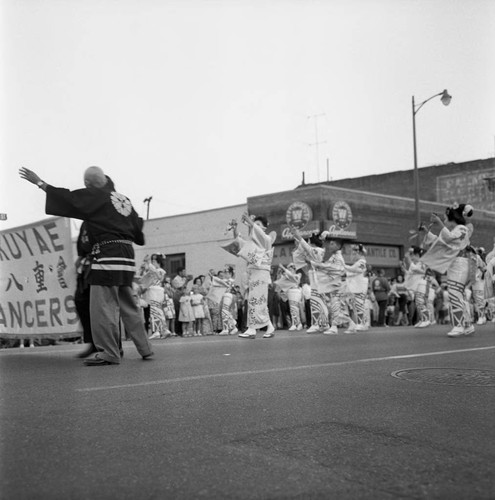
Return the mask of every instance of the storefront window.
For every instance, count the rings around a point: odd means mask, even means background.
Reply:
[[[175,276],[177,273],[179,268],[186,268],[186,262],[185,253],[178,253],[176,254],[167,254],[165,264],[165,269],[168,276]]]

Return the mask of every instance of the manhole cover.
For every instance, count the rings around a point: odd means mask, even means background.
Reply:
[[[450,368],[420,368],[416,369],[400,370],[392,373],[392,376],[400,379],[417,382],[446,385],[477,386],[495,386],[495,370],[464,369]]]

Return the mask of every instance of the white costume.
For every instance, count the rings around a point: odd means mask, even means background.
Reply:
[[[313,247],[301,239],[298,249],[305,252],[312,265],[313,269],[309,274],[312,293],[311,305],[312,321],[312,327],[308,329],[308,333],[314,332],[324,328],[326,334],[338,334],[338,324],[349,322],[349,329],[346,333],[351,333],[355,331],[355,325],[348,315],[342,313],[341,296],[342,288],[345,278],[345,263],[340,249],[334,253],[324,262],[325,249]]]
[[[365,319],[364,315],[365,309],[365,302],[369,281],[366,275],[367,269],[367,264],[364,257],[359,257],[359,259],[351,265],[345,265],[345,269],[347,277],[347,287],[353,298],[358,330],[363,330],[367,329],[365,325]]]
[[[405,275],[404,283],[407,289],[414,294],[414,299],[419,320],[415,326],[420,327],[425,327],[430,324],[427,303],[429,292],[429,283],[426,277],[427,267],[423,262],[420,261],[416,262],[411,262],[409,268],[406,270]]]
[[[290,331],[298,330],[302,329],[300,306],[302,298],[302,291],[299,285],[301,277],[300,275],[282,266],[280,266],[282,270],[282,274],[280,278],[274,282],[275,285],[287,294],[290,309],[291,323]]]
[[[249,239],[245,240],[240,236],[236,237],[240,247],[237,255],[247,261],[248,286],[247,309],[247,322],[248,330],[244,334],[240,334],[241,337],[255,337],[257,328],[269,327],[263,337],[273,336],[274,327],[271,322],[268,307],[268,286],[271,282],[271,278],[270,274],[273,255],[273,242],[276,237],[274,231],[268,236],[260,226],[255,223],[250,227],[249,234]]]
[[[447,285],[451,310],[452,323],[454,327],[448,336],[456,336],[473,332],[464,293],[466,286],[470,280],[472,267],[470,263],[470,252],[466,249],[469,245],[470,231],[466,225],[458,224],[450,230],[444,226],[437,237],[429,231],[425,238],[425,244],[429,247],[426,253],[422,256],[421,261],[431,269],[440,273],[447,273]]]
[[[478,319],[477,324],[485,324],[486,322],[485,308],[486,304],[485,291],[484,274],[486,269],[486,265],[480,255],[476,255],[476,273],[474,283],[472,283],[472,288],[474,308],[477,314]]]

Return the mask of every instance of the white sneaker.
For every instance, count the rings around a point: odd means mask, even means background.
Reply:
[[[362,331],[367,331],[368,329],[365,325],[361,325],[360,324],[356,325],[356,328],[355,328],[357,332]]]
[[[295,331],[297,329],[295,325],[293,325],[287,330],[290,331]]]
[[[224,330],[226,329],[222,330],[221,333],[220,331],[218,335],[227,335],[229,334],[228,330]]]
[[[348,328],[343,332],[347,334],[352,334],[356,333],[357,330],[356,329],[357,325],[351,320],[348,325]]]
[[[447,334],[448,337],[459,337],[464,335],[464,328],[462,327],[456,326],[458,327],[455,327],[449,332]]]
[[[338,329],[336,325],[333,325],[327,329],[323,332],[323,334],[328,335],[338,335]]]
[[[320,331],[320,328],[316,325],[312,325],[312,326],[308,328],[306,332],[309,334],[312,333],[316,333]]]
[[[273,331],[272,332],[268,332],[268,331],[264,333],[263,338],[273,338],[275,335]]]
[[[431,322],[429,320],[425,320],[421,322],[417,325],[417,328],[423,328],[427,327],[431,325]]]
[[[256,330],[249,328],[249,329],[242,333],[238,334],[238,337],[242,338],[255,339],[256,337]]]
[[[266,334],[265,332],[264,338],[269,338],[274,336],[275,328],[271,322],[270,322],[268,326],[267,327]],[[268,335],[271,337],[266,337],[266,335]]]
[[[479,325],[484,325],[486,322],[486,317],[480,316],[476,324]]]
[[[297,331],[299,331],[303,329],[303,328],[302,324],[299,324],[296,328]]]
[[[160,338],[160,333],[158,332],[156,332],[150,336],[149,339],[155,339]]]
[[[238,333],[238,329],[236,327],[229,332],[230,335],[234,335]]]
[[[465,326],[464,329],[463,333],[466,337],[467,336],[471,335],[475,333],[475,329],[473,325],[468,325],[470,326]]]

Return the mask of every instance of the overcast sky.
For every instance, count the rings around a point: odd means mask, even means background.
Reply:
[[[44,219],[44,194],[17,176],[20,165],[33,169],[49,184],[75,189],[81,187],[84,168],[98,164],[113,178],[118,190],[130,197],[139,214],[146,216],[145,198],[152,196],[150,219],[246,202],[247,197],[292,189],[300,183],[304,171],[307,183],[327,180],[327,158],[331,180],[413,168],[411,96],[419,103],[446,88],[454,98],[447,108],[437,98],[427,103],[417,114],[419,166],[488,158],[495,156],[495,2],[488,0],[223,0],[2,0],[0,53],[2,73],[1,152],[1,189],[0,212],[9,214],[0,230]]]

